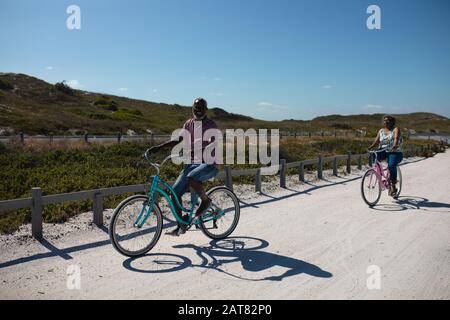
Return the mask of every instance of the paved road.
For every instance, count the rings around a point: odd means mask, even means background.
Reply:
[[[379,205],[371,210],[364,204],[359,195],[360,178],[355,175],[309,184],[292,185],[286,190],[253,198],[242,210],[241,221],[232,238],[213,244],[199,231],[190,231],[177,239],[163,236],[154,251],[148,255],[137,259],[128,259],[120,255],[112,248],[104,231],[80,232],[51,243],[32,243],[23,248],[8,249],[0,253],[0,298],[89,298],[112,299],[120,298],[175,299],[359,299],[396,299],[411,298],[450,299],[450,152],[427,159],[407,164],[402,167],[404,177],[403,196],[396,201],[383,194]],[[67,283],[71,265],[79,266],[81,273],[81,290],[68,290]]]

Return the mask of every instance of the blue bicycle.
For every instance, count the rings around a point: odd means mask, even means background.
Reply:
[[[170,196],[175,193],[172,187],[160,177],[160,169],[171,156],[166,157],[161,164],[152,163],[148,150],[144,153],[144,157],[157,172],[148,183],[149,188],[146,195],[136,195],[128,197],[119,204],[114,211],[111,220],[109,231],[110,238],[114,248],[122,254],[131,257],[143,255],[152,249],[158,241],[161,235],[163,227],[163,216],[158,201],[159,196],[165,198],[176,221],[182,224],[186,224],[188,229],[193,225],[199,226],[203,233],[211,239],[223,239],[229,236],[236,228],[240,217],[240,206],[238,198],[230,189],[224,186],[215,187],[206,192],[212,203],[202,216],[195,218],[195,211],[198,204],[198,196],[195,192],[191,192],[190,208],[185,208],[177,198],[174,204]],[[188,218],[185,222],[177,213],[175,206],[188,213]]]

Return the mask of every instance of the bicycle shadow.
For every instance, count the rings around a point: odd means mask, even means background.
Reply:
[[[380,204],[371,208],[379,211],[395,211],[416,210],[436,212],[450,212],[450,204],[446,203],[436,202],[431,201],[427,198],[416,196],[399,196],[398,199],[394,199],[395,203],[387,204]],[[445,210],[438,210],[443,209]]]
[[[268,242],[262,239],[247,237],[232,237],[221,241],[213,240],[205,247],[189,244],[176,245],[174,248],[181,249],[193,249],[198,257],[202,260],[200,264],[193,264],[189,258],[183,256],[164,253],[156,254],[149,254],[141,257],[129,258],[123,262],[123,266],[130,271],[145,273],[158,273],[179,271],[188,267],[197,268],[203,268],[207,270],[213,270],[241,280],[252,281],[281,281],[285,278],[300,274],[305,274],[316,277],[325,278],[331,278],[332,274],[313,264],[297,259],[277,254],[259,250],[268,246]],[[265,271],[273,267],[281,267],[289,269],[282,274],[260,278],[247,278],[243,276],[231,273],[230,271],[226,270],[226,266],[239,263],[243,271],[253,273]],[[157,264],[157,266],[151,264],[144,268],[139,268],[134,266],[139,259],[149,259]],[[261,243],[257,248],[245,248],[246,240],[255,240]],[[172,260],[159,260],[157,256],[170,256],[171,259],[175,257],[180,260],[176,263]],[[158,267],[162,265],[166,266],[171,263],[175,265],[172,269],[163,269]],[[218,244],[225,241],[231,249]],[[142,261],[141,266],[145,264]]]

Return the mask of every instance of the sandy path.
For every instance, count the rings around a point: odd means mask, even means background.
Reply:
[[[384,299],[419,298],[450,299],[450,152],[428,159],[409,163],[402,167],[404,179],[403,196],[396,201],[383,194],[380,204],[373,209],[368,208],[359,197],[360,173],[304,184],[295,183],[295,177],[290,178],[287,190],[274,190],[268,195],[245,197],[247,205],[242,208],[240,223],[230,240],[213,244],[199,231],[193,230],[178,238],[164,236],[149,255],[132,260],[119,255],[112,247],[105,232],[85,222],[84,228],[74,225],[75,231],[58,239],[54,237],[43,245],[26,237],[21,246],[4,236],[0,244],[0,298],[69,298],[132,299],[136,298],[157,299],[300,299]],[[81,290],[67,289],[67,269],[71,264],[81,267]],[[370,289],[366,286],[371,266],[380,270],[380,289]]]

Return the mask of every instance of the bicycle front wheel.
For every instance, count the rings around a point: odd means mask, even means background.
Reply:
[[[372,207],[379,201],[381,194],[382,189],[381,186],[381,180],[377,172],[373,169],[368,169],[364,175],[361,182],[361,193],[362,197],[366,204]]]
[[[123,200],[114,211],[110,225],[109,233],[111,241],[115,249],[125,256],[133,257],[143,255],[152,249],[159,239],[162,231],[162,215],[158,206],[155,203],[152,211],[143,225],[139,226],[137,223],[138,217],[146,214],[149,208],[148,197],[144,195],[135,195]]]
[[[229,236],[236,228],[240,217],[240,206],[238,198],[231,190],[226,187],[215,187],[207,192],[208,197],[212,200],[211,206],[209,208],[202,216],[200,226],[203,233],[211,239],[223,239]]]

